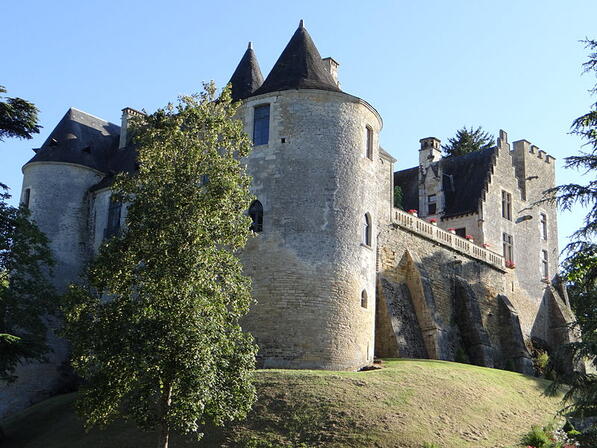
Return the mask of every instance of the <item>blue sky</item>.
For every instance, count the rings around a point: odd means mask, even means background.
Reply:
[[[438,1],[314,2],[246,1],[242,2],[162,1],[3,1],[0,37],[3,44],[0,81],[10,96],[20,96],[34,102],[41,110],[42,133],[31,141],[7,140],[0,144],[0,181],[8,184],[17,196],[21,186],[21,166],[33,155],[31,148],[38,147],[71,105],[118,124],[121,110],[125,106],[152,111],[183,94],[200,90],[202,81],[214,80],[220,86],[226,83],[244,52],[248,41],[252,41],[264,75],[269,71],[302,18],[323,57],[332,56],[340,63],[339,75],[342,89],[371,103],[384,117],[381,145],[398,159],[397,170],[417,165],[419,138],[435,135],[444,142],[463,126],[481,126],[496,136],[500,128],[508,132],[510,141],[527,139],[558,159],[558,183],[578,181],[579,173],[562,170],[563,158],[577,152],[582,142],[568,134],[571,121],[588,110],[594,99],[586,92],[595,82],[594,75],[580,75],[587,53],[579,39],[597,38],[597,1]],[[560,246],[566,243],[566,236],[581,224],[582,209],[560,214]]]

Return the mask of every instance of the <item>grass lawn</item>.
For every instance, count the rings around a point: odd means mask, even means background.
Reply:
[[[227,429],[208,430],[206,438],[199,443],[189,438],[175,437],[171,447],[246,447],[250,448],[307,447],[421,447],[424,442],[434,442],[444,448],[514,447],[533,424],[543,424],[552,419],[559,406],[559,399],[542,396],[547,381],[505,371],[433,360],[386,360],[382,370],[363,372],[343,372],[292,370],[260,370],[256,374],[259,399],[248,419]],[[36,405],[2,423],[8,439],[2,447],[43,448],[91,448],[102,447],[125,448],[155,446],[155,434],[141,432],[125,422],[117,422],[104,430],[94,429],[86,434],[72,408],[76,393],[52,398]]]

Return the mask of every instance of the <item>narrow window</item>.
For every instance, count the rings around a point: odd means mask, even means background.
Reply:
[[[542,272],[544,278],[547,279],[549,274],[548,265],[548,254],[547,250],[542,250],[541,252]]]
[[[368,307],[368,301],[367,294],[366,290],[363,290],[361,294],[361,307],[366,308]]]
[[[512,198],[511,194],[507,192],[502,190],[502,217],[509,220],[512,220]]]
[[[541,239],[546,240],[547,240],[547,234],[548,236],[547,229],[547,217],[545,213],[541,213],[540,216],[540,225]]]
[[[514,261],[513,250],[513,236],[506,233],[503,233],[503,255],[506,262],[512,262]]]
[[[433,195],[428,195],[427,200],[428,210],[428,214],[431,215],[436,214],[437,210],[437,199],[436,194],[431,194]]]
[[[464,238],[466,237],[466,229],[465,227],[463,228],[459,228],[455,229],[456,236],[457,235],[461,237]]]
[[[250,228],[253,232],[258,233],[262,232],[263,228],[263,206],[259,200],[254,200],[251,204],[249,208],[249,216],[251,217],[252,221]]]
[[[362,243],[367,246],[371,246],[371,218],[368,212],[364,215],[363,228]]]
[[[373,160],[373,129],[367,125],[366,130],[366,142],[365,155],[368,159]]]
[[[269,137],[270,104],[259,106],[254,108],[254,118],[253,141],[254,145],[263,145],[268,144]]]
[[[30,188],[26,188],[24,192],[24,196],[22,205],[26,208],[28,209],[30,205],[30,198],[31,190]]]
[[[109,238],[117,234],[120,229],[121,207],[122,205],[120,201],[116,200],[113,194],[110,198],[108,210],[108,217],[107,226],[105,230],[104,237]]]

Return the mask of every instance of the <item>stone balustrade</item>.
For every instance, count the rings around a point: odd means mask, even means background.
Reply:
[[[475,259],[483,261],[502,270],[505,266],[503,256],[485,248],[479,246],[473,242],[444,230],[432,224],[410,214],[402,210],[394,208],[393,210],[392,221],[399,226],[451,248],[469,256]]]

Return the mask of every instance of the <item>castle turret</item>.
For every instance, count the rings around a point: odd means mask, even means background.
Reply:
[[[249,42],[248,47],[233,74],[229,82],[231,84],[232,96],[233,100],[242,100],[253,94],[263,83],[263,77],[251,42]]]
[[[373,361],[375,305],[375,258],[380,215],[388,212],[390,188],[380,188],[376,174],[383,156],[378,147],[378,135],[383,123],[377,112],[363,100],[342,92],[322,59],[302,22],[261,87],[245,101],[239,113],[255,146],[246,163],[253,180],[252,190],[259,202],[252,207],[256,233],[245,249],[243,260],[247,273],[252,277],[256,304],[247,317],[243,327],[255,334],[260,348],[259,359],[264,367],[356,369]],[[381,191],[388,191],[385,207],[377,207]]]

